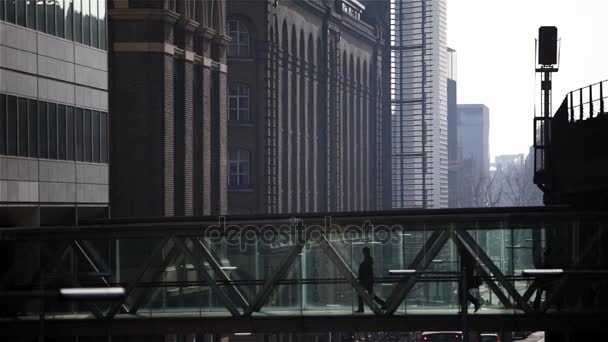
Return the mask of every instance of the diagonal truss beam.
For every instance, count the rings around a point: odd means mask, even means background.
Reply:
[[[363,301],[371,308],[373,312],[377,315],[381,314],[381,310],[374,302],[372,298],[369,293],[365,290],[351,270],[337,251],[324,235],[322,240],[320,246],[328,256],[332,262],[337,268],[339,273],[347,280],[349,281],[351,285],[358,295],[362,297]]]
[[[402,277],[392,291],[387,301],[386,315],[391,315],[396,311],[411,290],[422,275],[419,271],[424,271],[438,254],[449,238],[449,234],[445,231],[434,231],[410,265],[410,269],[414,269],[418,272],[412,275]]]
[[[537,280],[533,280],[531,284],[529,286],[524,293],[522,297],[524,301],[529,302],[529,301],[536,290],[539,289],[538,282]]]
[[[279,281],[285,277],[294,261],[300,253],[311,235],[306,234],[303,239],[300,234],[296,239],[296,243],[275,272],[267,279],[260,291],[248,308],[244,311],[243,316],[248,318],[254,312],[259,311],[265,303]]]
[[[220,287],[215,280],[207,271],[204,264],[201,259],[192,253],[183,239],[177,239],[176,241],[177,245],[183,254],[185,258],[190,260],[194,266],[198,271],[198,276],[204,280],[232,315],[233,317],[237,317],[241,316],[241,314],[225,292]]]
[[[193,250],[198,254],[203,256],[203,260],[207,261],[216,276],[225,284],[226,288],[231,289],[235,293],[237,304],[241,306],[245,310],[249,305],[247,301],[238,287],[238,286],[232,284],[232,282],[230,278],[224,271],[221,267],[218,261],[217,261],[209,250],[199,238],[192,238],[193,242]]]
[[[451,237],[453,242],[459,247],[459,250],[464,251],[470,255],[474,261],[476,259],[475,267],[485,281],[488,286],[496,295],[502,304],[507,308],[512,308],[513,304],[508,297],[496,283],[492,277],[491,270],[490,273],[487,269],[477,262],[477,256],[467,248],[465,244],[458,238]],[[523,301],[527,302],[526,300]]]
[[[118,313],[119,309],[125,305],[131,296],[131,295],[136,289],[138,284],[143,281],[146,274],[152,267],[157,258],[171,239],[171,237],[166,237],[157,244],[150,255],[148,256],[147,261],[136,276],[131,280],[125,290],[125,296],[123,302],[113,305],[106,314],[106,318],[111,319]],[[170,262],[175,258],[175,246],[173,246],[161,264],[161,266],[157,268],[155,273],[150,278],[153,280],[157,279],[162,273]],[[134,303],[141,303],[145,297],[149,289],[144,289],[135,299]],[[128,312],[134,314],[140,306],[138,305],[131,305]]]
[[[43,258],[49,262],[42,266],[42,264],[32,277],[30,281],[30,286],[36,286],[43,274],[51,273],[61,266],[61,264],[70,251],[70,242],[65,241],[60,243],[59,247],[56,248],[53,252],[49,251],[48,247],[41,243],[40,250],[41,252],[47,255]]]
[[[111,269],[103,259],[95,247],[89,242],[85,240],[74,240],[74,243],[83,256],[87,259],[87,261],[95,270],[95,272],[102,273],[110,273]]]
[[[465,248],[474,258],[479,264],[479,266],[487,268],[490,273],[486,276],[494,275],[500,285],[504,288],[514,301],[516,305],[527,313],[531,310],[528,304],[517,291],[513,285],[508,281],[504,275],[485,252],[477,243],[469,233],[462,229],[458,229],[453,232],[454,236],[454,240],[459,240],[463,243]]]

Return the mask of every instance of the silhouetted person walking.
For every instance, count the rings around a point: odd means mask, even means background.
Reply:
[[[459,287],[461,295],[460,299],[466,306],[470,301],[475,307],[475,313],[479,310],[481,306],[480,300],[475,296],[471,292],[471,290],[478,290],[481,283],[481,279],[475,275],[475,261],[473,257],[466,251],[460,250],[461,271],[464,272],[464,278],[466,285],[466,289],[463,288],[462,280]],[[464,293],[466,300],[462,297]]]
[[[386,304],[385,301],[380,298],[374,294],[373,286],[374,282],[373,259],[370,254],[370,250],[369,247],[364,247],[362,252],[364,258],[359,267],[358,278],[361,285],[367,292],[374,301],[384,308]],[[358,298],[358,308],[357,312],[361,313],[364,312],[364,306],[363,299],[360,295]]]

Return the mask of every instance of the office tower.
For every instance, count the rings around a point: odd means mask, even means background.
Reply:
[[[392,168],[392,208],[442,208],[448,206],[448,148],[447,93],[448,55],[446,32],[446,0],[391,0],[390,8],[391,50],[391,107],[392,121],[391,126]]]
[[[71,224],[82,218],[106,216],[108,207],[108,110],[106,0],[75,0],[58,2],[40,1],[0,1],[0,226]]]
[[[458,141],[462,148],[462,158],[471,160],[473,171],[473,175],[477,177],[488,178],[490,164],[489,159],[489,108],[482,104],[458,104]]]
[[[232,39],[228,48],[229,79],[228,92],[229,96],[228,135],[229,183],[228,193],[229,213],[271,213],[372,210],[380,208],[382,200],[382,136],[383,104],[382,43],[379,30],[365,21],[366,6],[355,0],[331,1],[309,0],[305,1],[228,1],[228,33]]]
[[[224,1],[201,1],[171,0],[163,1],[127,0],[113,0],[110,12],[111,44],[110,53],[110,106],[113,112],[111,142],[111,200],[113,217],[136,216],[179,216],[221,214],[226,212],[227,159],[226,136],[227,106],[227,79],[226,50],[230,39],[226,33]]]

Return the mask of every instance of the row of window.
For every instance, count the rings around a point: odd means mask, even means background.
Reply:
[[[0,0],[0,20],[6,21],[80,43],[105,50],[107,46],[106,27],[106,0]]]
[[[108,163],[108,117],[107,113],[59,104],[7,95],[0,93],[0,155],[89,162]]]

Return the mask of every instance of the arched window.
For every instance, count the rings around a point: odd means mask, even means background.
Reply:
[[[245,24],[243,24],[240,20],[232,18],[227,20],[228,34],[232,39],[229,46],[228,53],[228,57],[250,57],[250,35],[248,30]]]
[[[241,83],[234,82],[229,85],[229,121],[250,121],[250,93],[249,86]]]
[[[229,186],[237,188],[241,187],[248,187],[250,184],[250,156],[249,151],[243,149],[229,148]]]

